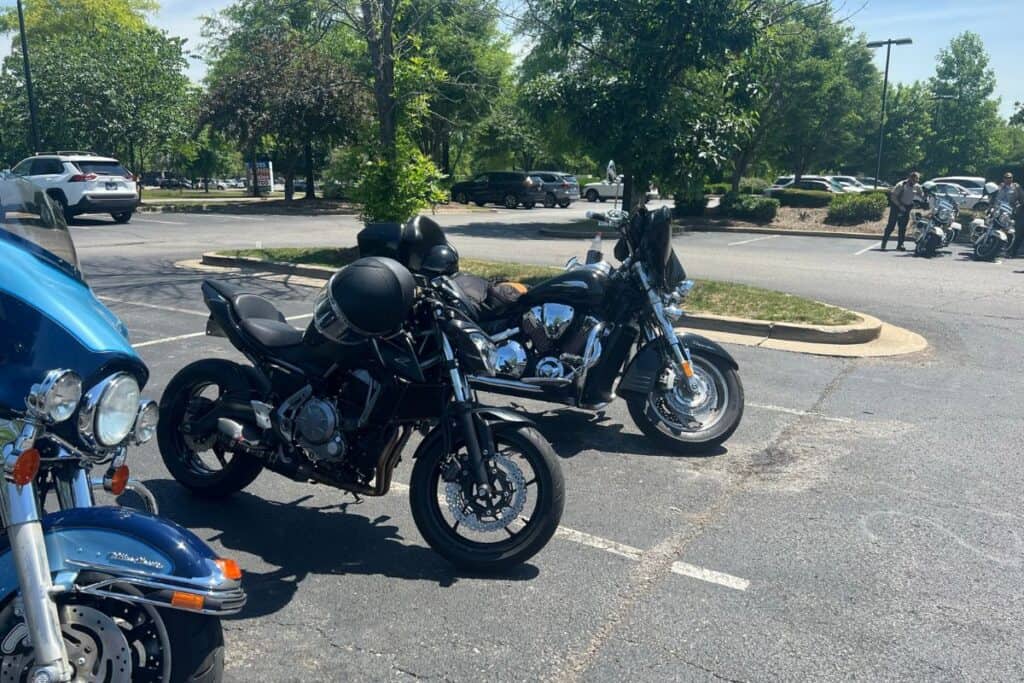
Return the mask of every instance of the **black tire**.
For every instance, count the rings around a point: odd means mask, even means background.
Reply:
[[[691,351],[691,356],[695,370],[713,368],[724,382],[727,390],[727,402],[721,407],[722,415],[709,431],[695,435],[684,432],[674,433],[657,418],[655,411],[650,404],[654,391],[647,396],[627,395],[627,405],[631,418],[641,431],[664,448],[679,454],[688,454],[706,452],[716,448],[729,439],[738,427],[742,419],[745,401],[742,382],[737,371],[722,358]]]
[[[456,202],[464,205],[469,203],[469,198],[467,194],[463,191],[459,191],[453,198]]]
[[[133,211],[125,211],[121,212],[112,213],[111,215],[114,221],[119,224],[125,224],[129,223],[133,215]]]
[[[987,201],[980,201],[976,203],[972,210],[976,212],[985,212],[989,209],[989,205]]]
[[[53,200],[57,205],[64,216],[66,223],[70,224],[72,221],[74,216],[70,211],[68,207],[66,198],[62,194],[50,195]]]
[[[556,199],[554,194],[549,192],[550,193],[546,193],[543,202],[543,206],[546,208],[554,208],[556,205]]]
[[[587,200],[592,203],[597,202],[600,198],[599,193],[595,189],[591,189],[586,192],[585,196]]]
[[[225,391],[246,392],[248,387],[243,368],[238,364],[222,359],[205,359],[190,364],[177,373],[166,387],[160,402],[157,435],[161,457],[173,478],[197,496],[213,499],[225,498],[243,489],[255,480],[264,467],[259,461],[245,453],[217,453],[217,458],[222,467],[215,471],[205,464],[194,449],[189,446],[181,429],[190,402],[203,387],[216,386],[222,395]],[[192,435],[193,439],[204,439],[212,435]]]
[[[1000,242],[996,237],[988,236],[979,240],[975,245],[974,252],[975,258],[979,260],[990,261],[994,260],[998,255],[1000,248]]]
[[[528,210],[529,210],[533,209],[536,205],[536,203],[532,201],[528,201],[523,203],[524,208]]]
[[[504,196],[503,205],[508,209],[516,209],[519,204],[517,197],[513,194],[510,193]]]
[[[131,664],[140,678],[163,678],[169,668],[168,680],[172,683],[219,683],[223,678],[225,651],[221,621],[216,617],[168,609],[163,609],[93,596],[76,596],[72,594],[58,598],[58,605],[73,612],[77,608],[94,609],[112,619],[129,641]],[[0,638],[6,639],[12,628],[18,628],[22,620],[14,615],[14,604],[12,600],[0,610]],[[15,644],[19,646],[10,656],[22,658],[13,665],[31,664],[32,650],[25,651],[28,642]],[[109,575],[90,573],[81,575],[80,581],[86,583],[106,579]],[[103,683],[113,683],[123,680],[118,671],[110,670]],[[89,635],[78,630],[73,644],[81,646],[88,642]],[[17,671],[9,671],[16,679],[21,680]]]
[[[461,537],[444,516],[438,498],[441,465],[445,463],[449,454],[444,452],[444,438],[435,438],[425,451],[420,453],[412,472],[410,484],[410,505],[417,528],[430,547],[460,569],[478,572],[497,572],[525,562],[543,548],[555,533],[564,509],[564,482],[557,458],[550,444],[535,428],[520,424],[499,424],[492,428],[499,453],[504,445],[512,446],[527,460],[534,471],[534,479],[527,483],[527,488],[536,482],[535,506],[527,524],[510,538],[500,531],[502,540],[492,543],[484,543]],[[452,444],[456,450],[462,447],[461,441]]]
[[[474,203],[479,207],[484,207],[486,202],[482,201],[476,201]]]
[[[568,208],[571,204],[571,200],[569,199],[563,199],[559,200],[558,205],[561,208]]]

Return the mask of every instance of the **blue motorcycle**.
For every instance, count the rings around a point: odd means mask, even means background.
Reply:
[[[157,517],[155,501],[145,488],[130,478],[126,462],[128,447],[150,441],[156,432],[157,404],[140,397],[149,372],[129,343],[125,325],[98,301],[84,280],[63,214],[44,193],[20,179],[0,179],[0,183],[20,183],[16,190],[30,199],[0,214],[0,548],[0,681],[47,683],[75,681],[218,681],[222,677],[224,650],[220,617],[238,612],[246,602],[237,563],[219,557],[192,532]],[[94,504],[93,491],[101,488],[115,496],[133,488],[147,504],[149,512]],[[49,493],[54,492],[58,510],[46,515],[44,506]],[[103,476],[92,479],[89,472],[102,467]]]

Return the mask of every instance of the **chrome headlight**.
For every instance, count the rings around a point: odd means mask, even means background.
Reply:
[[[1009,212],[1001,211],[996,214],[995,219],[996,225],[1000,228],[1005,229],[1009,227],[1011,221],[1011,217]]]
[[[947,206],[943,207],[940,207],[937,213],[937,217],[938,221],[945,224],[951,222],[953,217],[952,209]]]
[[[144,400],[139,403],[138,412],[133,429],[133,441],[137,444],[143,444],[149,441],[155,436],[158,419],[158,408],[156,403],[151,400]]]
[[[26,401],[29,410],[51,423],[59,423],[65,421],[71,417],[78,406],[82,392],[82,381],[78,374],[69,370],[50,370],[42,382],[33,386]]]
[[[489,337],[482,333],[478,332],[474,332],[469,335],[469,339],[477,351],[486,372],[491,376],[497,373],[498,351],[496,346]]]
[[[88,445],[108,448],[116,446],[123,442],[132,431],[139,415],[140,389],[136,380],[128,373],[117,373],[108,377],[87,392],[79,417],[79,432]]]

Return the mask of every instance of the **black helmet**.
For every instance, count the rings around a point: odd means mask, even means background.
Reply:
[[[448,275],[453,275],[459,271],[459,257],[457,251],[449,245],[445,244],[432,247],[422,262],[420,272],[429,276]]]
[[[361,258],[335,273],[317,297],[314,312],[314,325],[322,335],[337,342],[349,331],[366,336],[388,336],[398,332],[407,318],[414,299],[415,282],[411,273],[402,265],[391,259],[379,257]]]

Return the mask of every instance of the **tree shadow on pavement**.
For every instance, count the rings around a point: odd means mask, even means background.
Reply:
[[[719,446],[704,452],[697,452],[683,455],[670,451],[643,434],[625,433],[623,425],[614,421],[601,411],[594,413],[566,408],[531,414],[539,430],[551,443],[560,458],[572,458],[585,451],[592,450],[608,453],[634,455],[695,458],[700,459],[724,455],[728,453],[727,447]]]
[[[462,579],[480,576],[459,571],[427,546],[411,544],[388,515],[379,515],[372,518],[357,514],[358,504],[352,501],[318,507],[307,503],[311,494],[289,502],[267,500],[243,491],[224,501],[207,501],[190,495],[173,480],[153,480],[146,483],[158,500],[161,514],[188,528],[213,529],[216,533],[205,540],[215,541],[229,551],[236,550],[258,556],[272,568],[261,573],[244,566],[243,584],[249,598],[240,618],[251,618],[275,613],[291,601],[301,582],[311,575],[336,575],[359,574],[432,582],[447,587]],[[535,565],[524,564],[500,574],[487,574],[485,579],[530,580],[540,573]],[[415,535],[415,528],[406,530]]]

